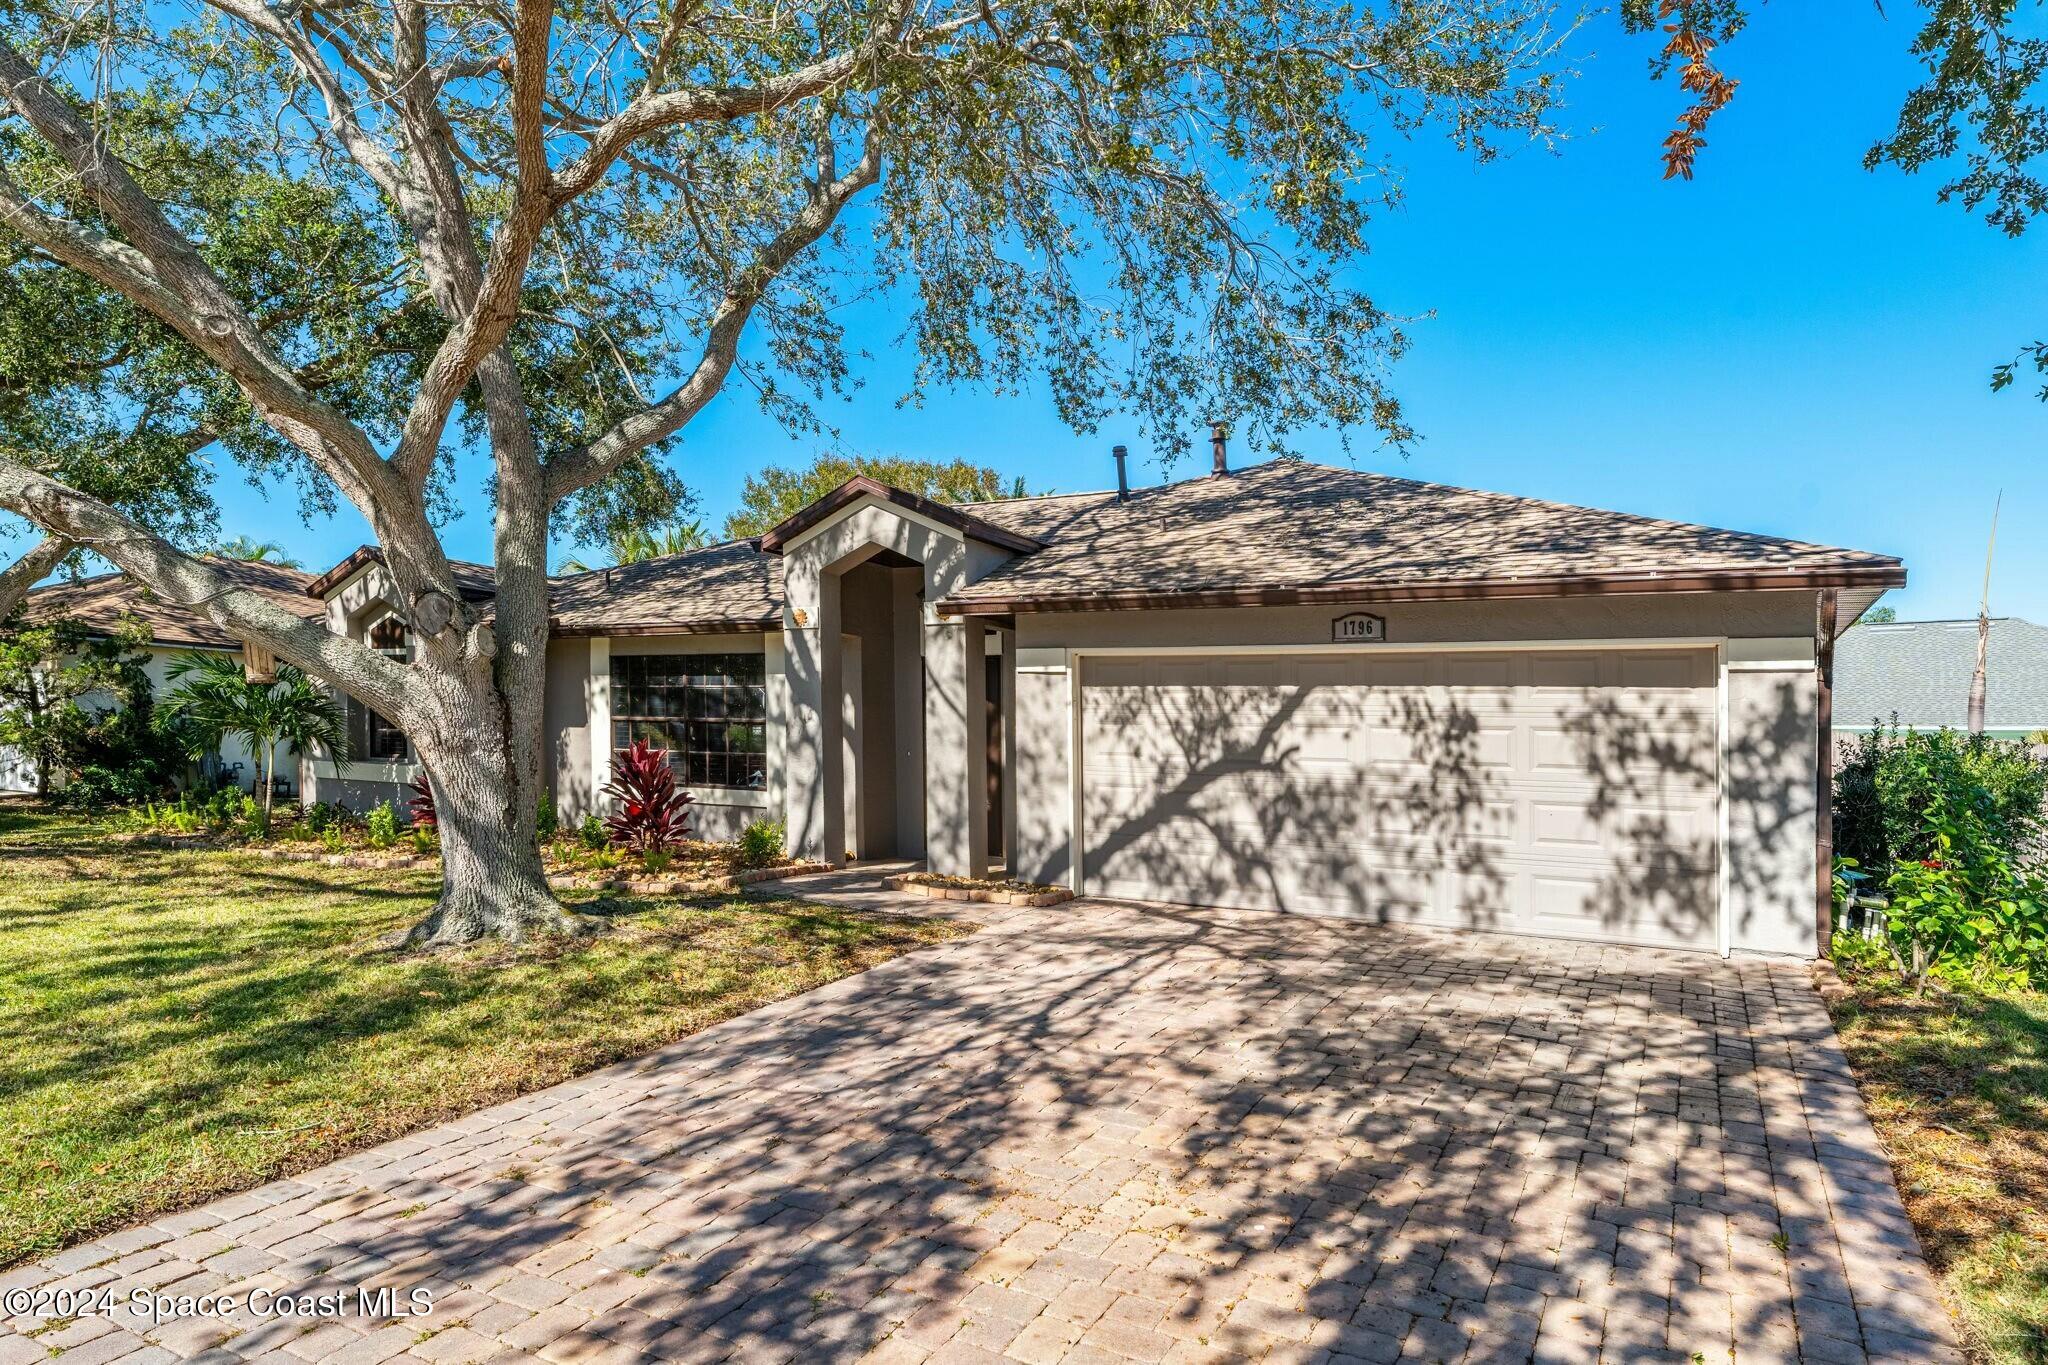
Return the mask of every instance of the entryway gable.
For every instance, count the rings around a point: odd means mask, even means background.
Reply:
[[[939,618],[929,605],[1023,551],[1023,537],[1001,546],[980,534],[976,520],[885,486],[857,487],[854,481],[763,537],[762,547],[784,556],[784,624],[791,716],[786,753],[787,842],[793,853],[832,862],[877,852],[924,857],[934,871],[972,877],[987,871],[990,821],[988,625],[978,619]],[[891,831],[886,851],[868,822]]]

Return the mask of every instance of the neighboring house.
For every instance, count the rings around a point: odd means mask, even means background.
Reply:
[[[32,624],[70,617],[97,634],[111,634],[125,616],[141,620],[150,631],[146,668],[156,699],[162,699],[175,684],[167,678],[170,666],[179,655],[197,652],[240,653],[241,644],[202,615],[159,600],[118,572],[57,583],[30,591],[24,604],[24,615]],[[314,576],[299,570],[261,561],[216,560],[213,567],[298,614],[316,619],[321,613],[321,604],[308,598],[307,589]],[[33,761],[12,750],[0,749],[0,792],[33,792],[36,785]],[[221,745],[220,762],[229,772],[239,763],[238,784],[249,789],[260,777],[261,764],[241,739],[231,737]],[[299,758],[293,750],[280,748],[278,773],[292,774]]]
[[[1824,837],[1817,813],[1830,755],[1820,741],[1834,635],[1906,575],[1892,557],[1284,461],[1150,488],[947,507],[855,478],[758,539],[554,580],[545,708],[549,786],[565,820],[599,810],[614,749],[639,736],[670,747],[706,837],[728,837],[755,817],[783,820],[792,852],[817,858],[919,858],[937,872],[975,876],[997,861],[1013,876],[1106,896],[1321,913],[1622,943],[1812,954],[1825,919]],[[403,655],[410,647],[378,555],[364,550],[314,583],[335,627]],[[415,772],[390,727],[384,766],[308,764],[307,792],[357,802],[396,796]],[[466,596],[488,596],[487,572],[467,568]]]
[[[1903,729],[1968,729],[1968,698],[1976,662],[1978,622],[1969,619],[1857,624],[1844,634],[1837,649],[1837,686],[1834,715],[1836,733],[1868,731],[1895,718]],[[1985,734],[2018,740],[2048,728],[2048,628],[2015,617],[1991,619],[1986,659]]]

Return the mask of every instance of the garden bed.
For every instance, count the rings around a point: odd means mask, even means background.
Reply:
[[[981,879],[948,877],[927,873],[911,873],[891,877],[888,884],[895,890],[927,899],[1042,907],[1056,904],[1072,899],[1075,893],[1069,888],[1004,879]]]

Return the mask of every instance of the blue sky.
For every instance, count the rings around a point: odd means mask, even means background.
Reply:
[[[2015,242],[1935,197],[1936,178],[1861,170],[1860,155],[1889,126],[1916,68],[1905,55],[1918,10],[1851,5],[1767,5],[1723,57],[1742,89],[1714,126],[1695,182],[1662,182],[1657,146],[1683,98],[1673,84],[1648,81],[1649,43],[1598,21],[1576,44],[1587,56],[1565,117],[1574,135],[1556,155],[1534,148],[1482,167],[1421,133],[1406,150],[1406,202],[1379,217],[1360,276],[1387,307],[1419,317],[1393,381],[1423,439],[1405,456],[1359,441],[1350,458],[1366,469],[1902,554],[1912,586],[1888,598],[1905,618],[1974,615],[1993,495],[2006,495],[1992,610],[2048,621],[2048,478],[2042,471],[2048,412],[2027,387],[1992,395],[1989,368],[2048,329],[2048,225]],[[1043,395],[937,394],[919,410],[895,406],[902,370],[884,362],[853,402],[828,411],[850,452],[968,458],[1062,491],[1112,482],[1109,446],[1136,438],[1130,423],[1078,438],[1059,424]],[[735,389],[691,427],[677,461],[716,530],[751,468],[808,462],[818,443],[790,440]],[[220,483],[225,529],[280,540],[309,565],[323,568],[366,538],[353,513],[307,528],[229,473]],[[489,516],[480,502],[447,532],[454,554],[488,559]],[[1302,443],[1311,457],[1345,461],[1334,437],[1312,433]]]

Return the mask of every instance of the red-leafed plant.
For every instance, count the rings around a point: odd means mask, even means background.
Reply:
[[[667,749],[653,748],[644,741],[635,741],[630,748],[618,750],[614,758],[613,775],[602,791],[615,800],[619,809],[604,822],[613,843],[644,854],[667,849],[687,837],[690,793],[677,787]]]
[[[434,796],[426,774],[423,772],[410,783],[413,794],[408,807],[408,816],[414,828],[438,830],[438,814]]]

